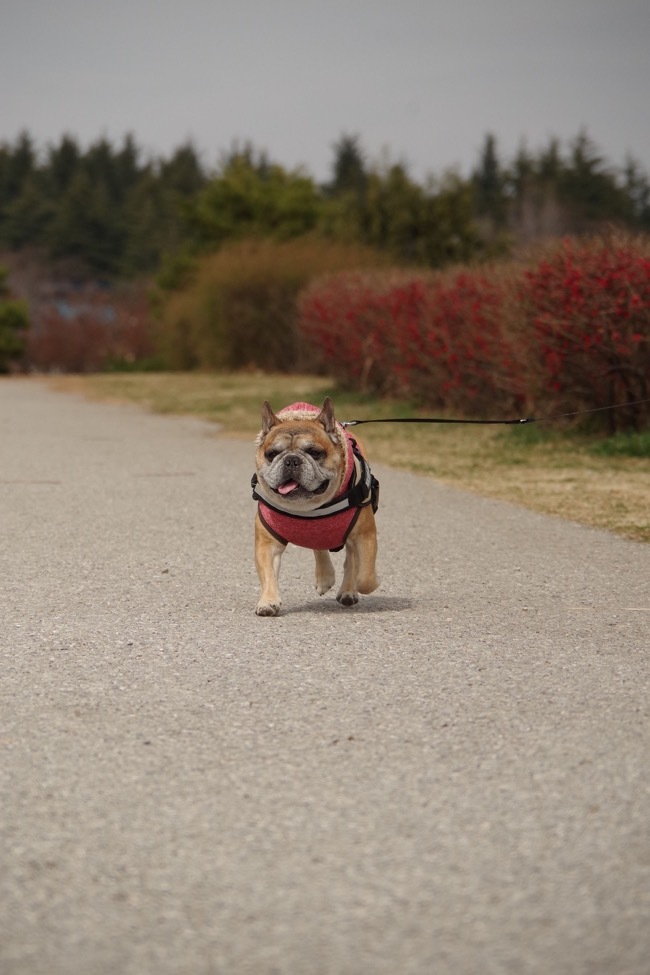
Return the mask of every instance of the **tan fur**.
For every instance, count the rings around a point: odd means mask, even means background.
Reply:
[[[264,404],[262,430],[257,440],[256,462],[258,477],[269,466],[265,454],[276,445],[299,452],[308,444],[323,451],[323,458],[318,461],[318,470],[330,479],[327,489],[320,495],[297,501],[302,511],[316,508],[336,496],[346,476],[347,448],[335,426],[333,406],[329,397],[325,400],[321,413],[315,418],[275,416],[268,403]],[[377,545],[375,520],[372,508],[370,504],[362,509],[346,541],[343,579],[336,598],[342,606],[357,604],[359,595],[373,592],[379,584],[375,568]],[[269,533],[256,514],[255,523],[255,562],[262,590],[255,612],[261,616],[277,616],[280,610],[281,600],[278,581],[282,556],[286,546]],[[315,550],[315,589],[321,596],[331,589],[335,581],[335,572],[329,551]],[[358,447],[365,456],[362,445],[358,442]]]

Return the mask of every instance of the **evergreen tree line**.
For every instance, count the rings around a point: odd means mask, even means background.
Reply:
[[[112,279],[148,274],[155,270],[163,254],[180,249],[186,236],[182,214],[184,204],[200,192],[207,179],[195,150],[190,144],[182,146],[167,160],[144,160],[132,136],[128,136],[118,148],[103,138],[83,152],[75,138],[64,136],[59,143],[40,154],[28,133],[22,133],[14,144],[0,144],[0,246],[13,251],[34,247],[54,261],[64,261],[73,272]]]
[[[650,232],[650,181],[636,161],[629,156],[620,170],[611,167],[585,132],[581,132],[563,152],[558,140],[553,138],[541,152],[534,154],[522,146],[508,166],[501,164],[494,135],[486,136],[479,163],[472,177],[477,215],[489,236],[508,233],[518,242],[564,235],[581,235],[602,229],[604,224],[615,225],[639,232]]]
[[[111,279],[150,275],[163,269],[162,280],[172,286],[193,254],[217,249],[224,241],[250,236],[286,239],[317,232],[345,241],[354,241],[389,251],[397,261],[434,267],[491,256],[540,237],[592,232],[609,223],[640,231],[650,231],[650,182],[638,164],[628,158],[623,168],[612,168],[584,132],[563,149],[555,139],[536,154],[522,147],[511,162],[501,161],[495,137],[487,135],[475,169],[467,179],[452,171],[418,184],[403,163],[369,164],[358,137],[343,135],[334,146],[330,181],[320,186],[304,170],[284,168],[249,145],[232,149],[214,170],[207,169],[192,144],[181,145],[169,158],[147,159],[130,135],[117,147],[103,138],[84,150],[68,135],[42,153],[26,132],[13,143],[0,144],[0,248],[13,251],[32,248],[80,273]]]

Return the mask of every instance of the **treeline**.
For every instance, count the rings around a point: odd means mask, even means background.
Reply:
[[[13,142],[0,145],[0,249],[14,252],[31,249],[79,273],[110,280],[160,275],[163,284],[174,286],[196,254],[218,250],[224,242],[249,237],[286,240],[314,233],[347,243],[358,243],[388,252],[395,262],[435,267],[496,256],[540,237],[589,233],[611,224],[637,231],[650,231],[650,182],[637,163],[629,159],[619,169],[606,162],[586,134],[581,133],[564,148],[554,140],[536,154],[522,148],[511,161],[501,160],[495,138],[488,134],[474,170],[467,179],[452,171],[418,184],[403,163],[369,163],[357,136],[343,136],[334,146],[330,181],[320,186],[304,170],[284,168],[248,145],[231,150],[215,168],[207,168],[191,143],[181,146],[168,158],[147,158],[130,135],[118,147],[103,139],[84,149],[70,135],[41,151],[26,132]]]
[[[65,135],[58,144],[39,152],[30,136],[24,132],[14,143],[0,145],[0,247],[13,251],[36,249],[49,259],[67,264],[71,271],[111,279],[149,274],[157,269],[164,254],[179,251],[187,237],[182,208],[199,193],[208,180],[194,147],[188,144],[177,149],[168,160],[146,160],[131,135],[117,148],[103,138],[84,151],[75,139]]]
[[[582,132],[563,150],[558,140],[552,138],[545,148],[535,155],[522,146],[510,163],[504,166],[499,158],[495,139],[491,134],[486,137],[478,166],[472,176],[476,213],[488,236],[509,235],[517,243],[527,243],[532,240],[572,235],[579,236],[600,231],[607,225],[645,233],[650,232],[650,182],[638,163],[629,155],[623,167],[618,169],[610,166],[586,133]]]

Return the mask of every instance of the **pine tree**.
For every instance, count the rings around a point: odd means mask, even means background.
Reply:
[[[352,194],[358,201],[362,201],[367,183],[367,177],[365,159],[358,135],[348,135],[344,134],[334,146],[334,159],[332,167],[332,180],[326,187],[326,193],[331,196],[339,196],[345,194]]]
[[[507,208],[504,190],[504,175],[498,157],[496,140],[493,134],[486,134],[479,164],[473,175],[473,183],[475,188],[476,208],[478,215],[489,220],[495,230],[499,230],[505,225]]]
[[[82,265],[86,265],[94,274],[113,276],[120,270],[122,251],[126,237],[121,213],[115,206],[109,189],[103,181],[94,182],[89,172],[83,170],[78,172],[61,202],[48,234],[49,251],[52,257],[74,259]]]
[[[160,180],[164,187],[179,198],[184,199],[191,198],[204,188],[207,178],[201,165],[199,155],[190,141],[175,150],[170,159],[162,162],[160,166]]]
[[[0,238],[9,248],[17,250],[41,241],[44,234],[52,219],[53,208],[43,190],[38,174],[33,173],[24,182],[20,194],[5,208],[1,227]]]
[[[81,167],[82,161],[82,155],[77,142],[72,136],[65,135],[61,140],[58,146],[50,147],[45,167],[48,191],[55,200],[61,197],[67,190]]]

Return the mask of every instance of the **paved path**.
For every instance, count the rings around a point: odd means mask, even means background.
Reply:
[[[650,547],[456,491],[409,474],[381,470],[380,590],[348,611],[311,591],[311,553],[290,549],[283,565],[284,616],[274,620],[254,617],[257,585],[252,562],[251,446],[220,438],[205,424],[57,395],[37,381],[0,381],[1,861],[0,971],[5,975],[545,975],[647,975],[650,968],[650,827],[649,754]]]

